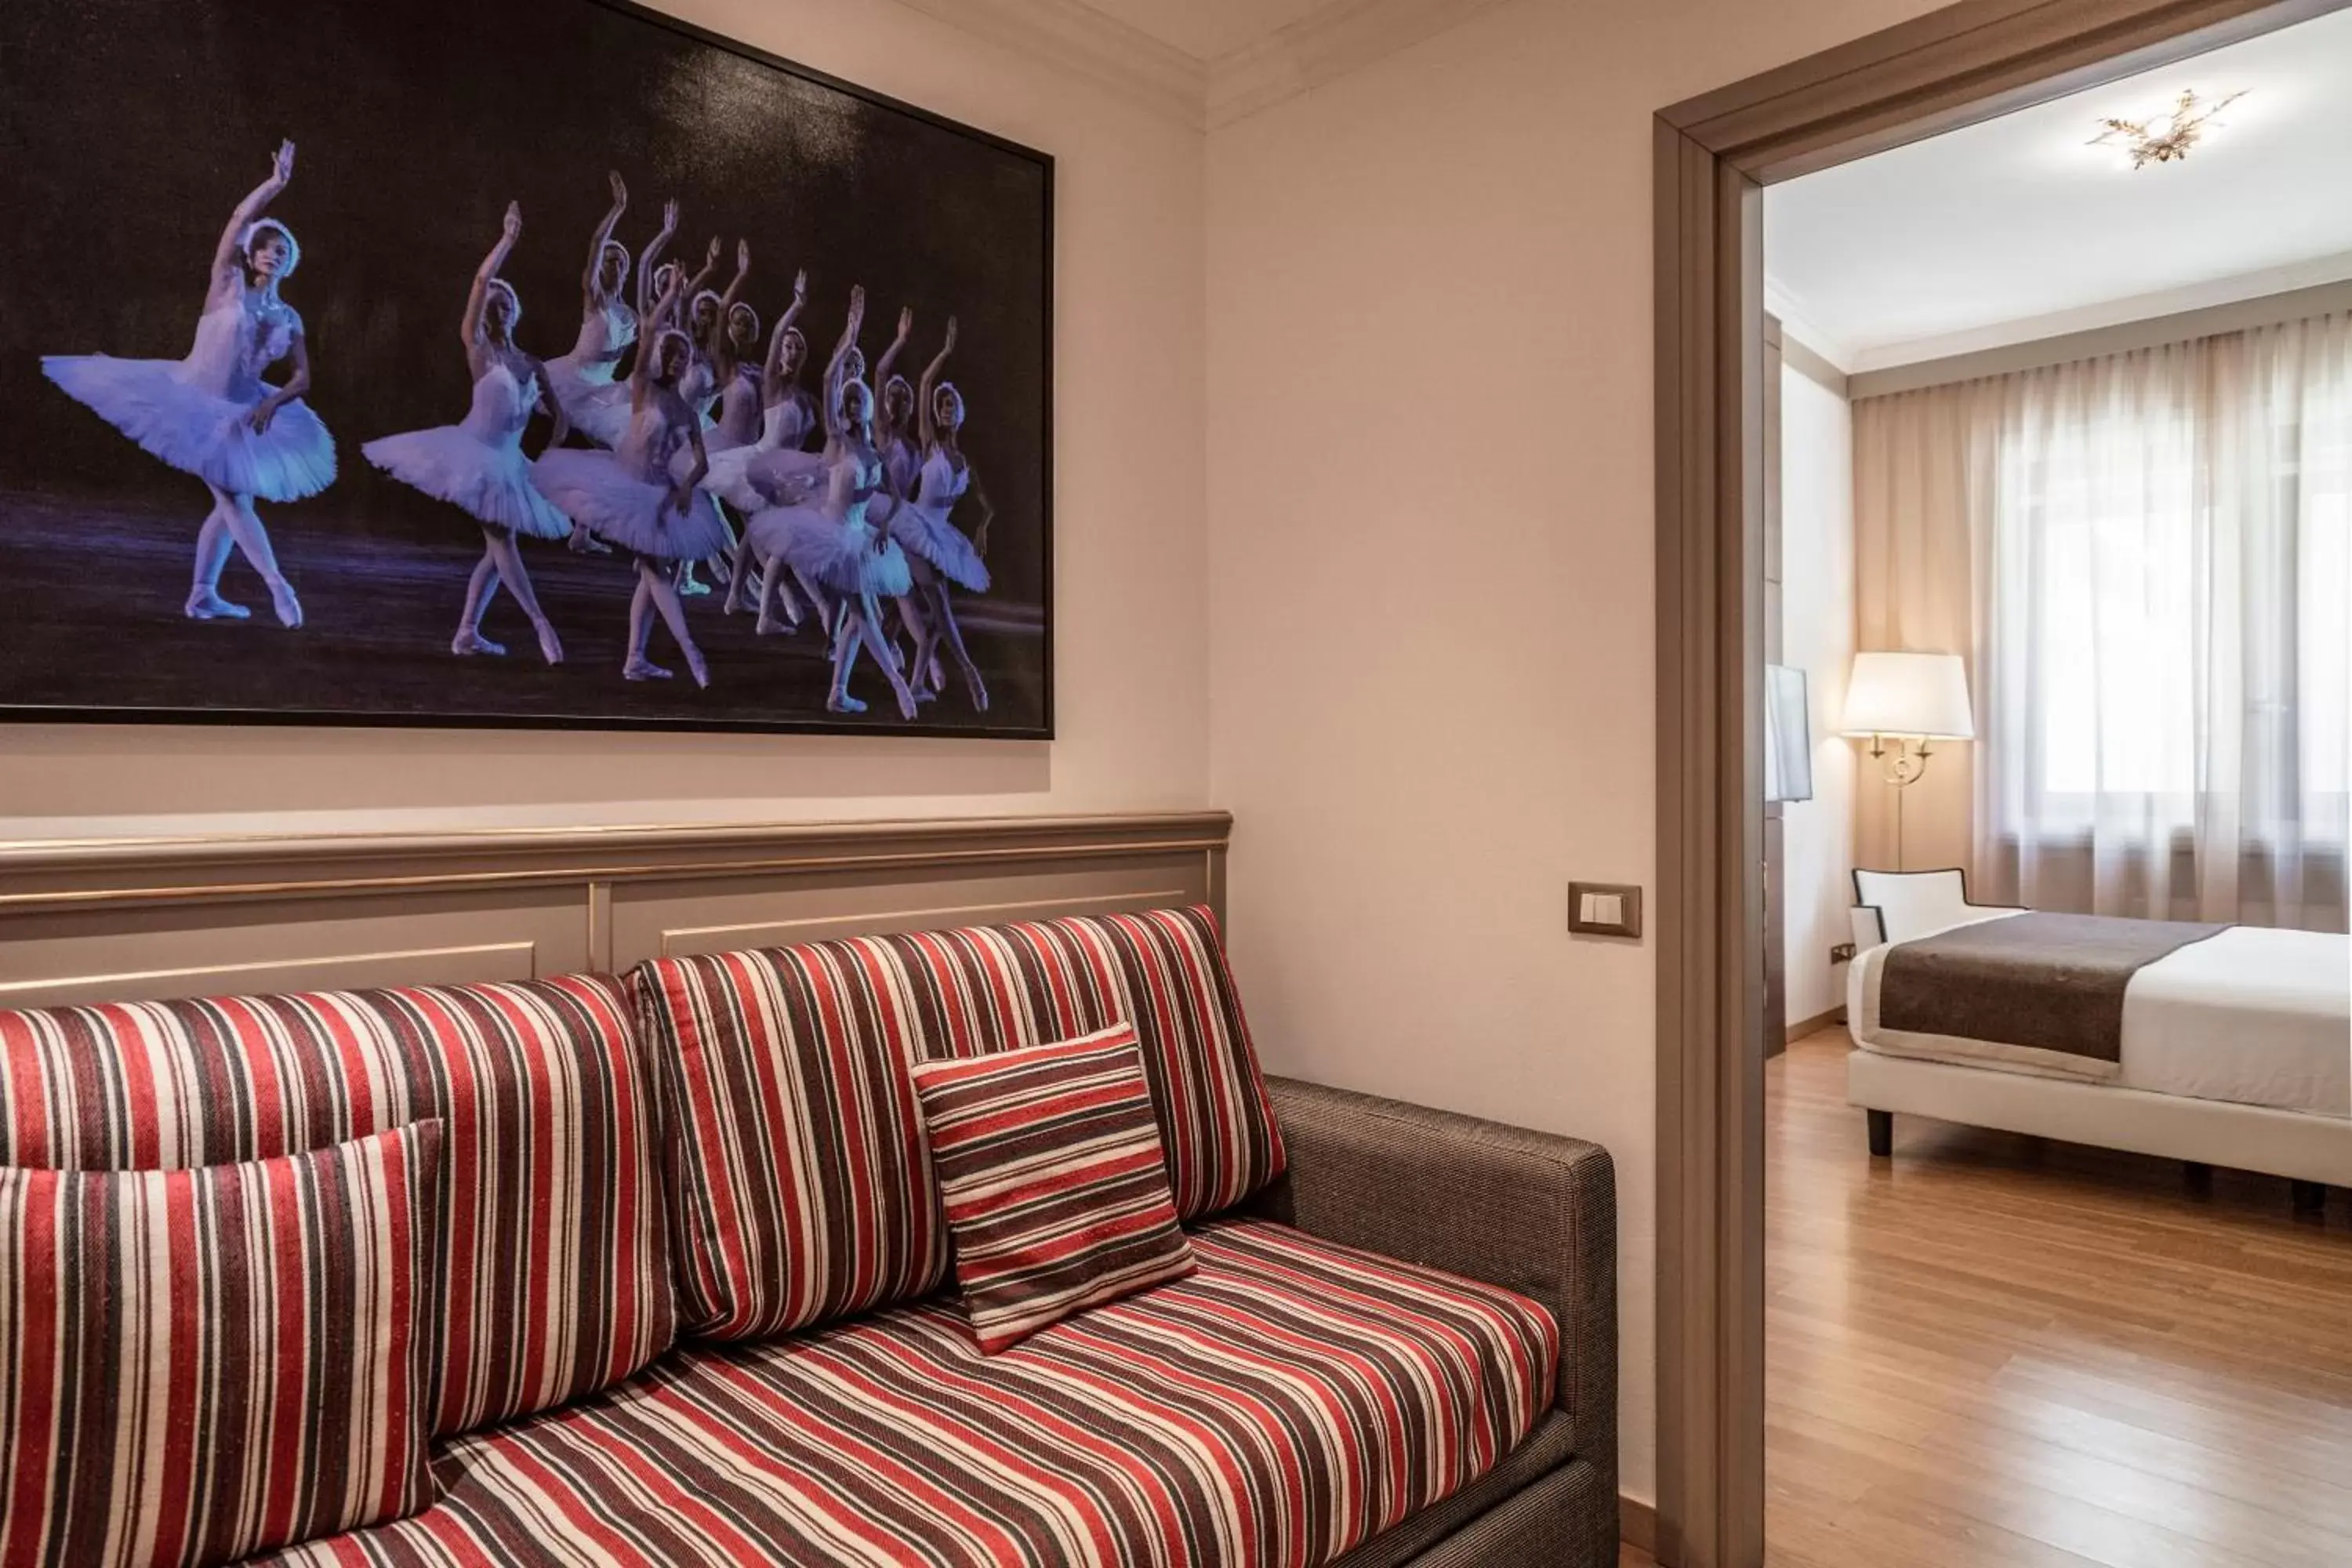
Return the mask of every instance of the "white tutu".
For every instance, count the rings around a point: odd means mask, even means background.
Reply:
[[[813,506],[767,508],[748,518],[745,534],[761,560],[780,557],[806,581],[841,595],[903,596],[911,591],[913,578],[900,546],[860,515],[841,521]]]
[[[530,463],[521,450],[521,437],[539,403],[537,381],[520,383],[502,363],[478,379],[469,413],[462,425],[404,433],[368,443],[362,450],[370,462],[421,491],[457,506],[479,521],[541,538],[565,538],[571,533],[570,521],[533,488]]]
[[[628,424],[629,398],[625,384],[615,381],[617,355],[637,338],[637,324],[634,312],[615,301],[600,310],[586,312],[573,350],[566,355],[545,363],[548,379],[571,424],[607,447],[617,445]]]
[[[618,446],[628,430],[632,416],[631,390],[627,382],[591,382],[558,375],[552,363],[549,374],[572,426],[608,449]]]
[[[823,453],[782,449],[759,454],[743,464],[740,489],[755,497],[752,508],[800,506],[810,503],[825,486],[826,466]]]
[[[530,461],[519,451],[489,447],[459,426],[445,426],[395,435],[367,443],[362,450],[371,463],[415,489],[455,505],[483,522],[510,529],[520,534],[551,539],[569,537],[571,523],[532,484]]]
[[[699,561],[730,549],[730,531],[707,492],[694,490],[684,517],[670,507],[671,489],[633,478],[612,453],[568,449],[547,451],[531,468],[532,483],[560,511],[607,542],[643,556]]]
[[[208,392],[183,379],[187,361],[123,359],[95,353],[84,356],[45,355],[42,368],[52,382],[163,462],[228,491],[281,503],[299,500],[326,489],[337,476],[333,439],[319,416],[299,399],[279,406],[266,433],[256,433],[248,421],[258,401],[242,402]]]
[[[945,451],[935,447],[919,468],[919,495],[912,503],[898,508],[889,521],[891,533],[906,550],[923,559],[951,582],[971,592],[985,592],[991,581],[987,568],[969,538],[950,521],[953,509],[970,486],[970,469],[954,462]]]
[[[949,520],[946,510],[917,503],[899,507],[889,521],[890,534],[908,552],[923,558],[944,577],[970,592],[983,593],[992,582],[985,563],[969,538]]]

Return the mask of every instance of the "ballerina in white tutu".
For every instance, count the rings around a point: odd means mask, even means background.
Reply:
[[[232,549],[239,551],[266,582],[279,622],[290,628],[302,626],[301,605],[281,570],[254,503],[257,498],[285,504],[315,495],[331,484],[336,471],[333,438],[301,398],[312,381],[300,316],[279,297],[279,286],[299,266],[299,249],[285,224],[261,215],[290,182],[296,150],[290,140],[278,149],[269,176],[238,205],[215,245],[204,309],[190,352],[183,360],[124,360],[103,354],[44,357],[47,377],[159,459],[205,482],[215,503],[200,531],[185,614],[193,619],[246,619],[250,611],[222,597],[217,584]],[[274,387],[262,375],[281,359],[290,360],[291,374]]]
[[[760,429],[752,442],[713,450],[704,486],[744,518],[777,501],[755,477],[755,468],[765,478],[764,461],[781,454],[813,459],[814,456],[799,450],[816,424],[815,405],[798,381],[807,355],[807,342],[795,324],[806,307],[807,278],[804,268],[795,276],[793,301],[772,330],[763,364],[756,372]],[[761,576],[745,537],[739,537],[730,568],[726,610],[730,615],[746,604],[745,593]],[[788,584],[779,583],[780,597],[790,627],[797,628],[802,615]],[[762,630],[780,629],[761,605]],[[722,402],[722,427],[729,423],[730,412]],[[738,366],[738,378],[751,367]],[[732,397],[735,382],[730,380],[729,396]]]
[[[991,580],[983,559],[987,532],[995,512],[959,443],[967,410],[956,386],[939,379],[956,342],[957,324],[950,318],[944,346],[923,373],[921,392],[923,453],[916,495],[893,511],[890,532],[908,555],[914,587],[911,596],[922,605],[914,669],[929,692],[937,695],[943,684],[938,652],[942,637],[960,668],[974,710],[984,713],[990,705],[985,683],[967,648],[950,601],[952,588],[985,592]],[[952,522],[950,514],[968,491],[982,510],[976,542]]]
[[[688,333],[694,348],[688,369],[681,382],[680,392],[703,423],[706,446],[714,452],[756,437],[758,422],[755,384],[741,401],[738,424],[750,426],[740,439],[726,439],[722,425],[712,415],[733,388],[736,355],[730,337],[740,327],[740,312],[751,311],[749,342],[757,343],[757,314],[739,300],[751,266],[749,241],[738,239],[736,273],[723,295],[698,289],[689,310]],[[682,596],[705,596],[712,590],[696,576],[697,561],[680,563],[677,584]],[[727,549],[712,560],[722,583],[737,544],[737,531],[722,507],[719,513],[727,529]],[[682,447],[676,463],[682,466],[688,455]]]
[[[575,344],[569,353],[546,363],[548,381],[566,418],[608,447],[617,440],[625,426],[625,395],[615,392],[618,361],[638,337],[639,313],[623,296],[632,271],[632,254],[612,237],[627,208],[627,189],[620,173],[607,174],[614,202],[593,234],[582,282],[583,317]],[[573,550],[609,554],[610,548],[583,529],[575,528],[569,542]],[[677,204],[671,203],[668,216],[674,230]]]
[[[914,321],[912,309],[902,309],[897,337],[874,367],[875,383],[880,387],[875,441],[889,479],[887,496],[877,497],[868,514],[877,526],[888,531],[899,501],[915,497],[922,457],[914,438],[916,395],[913,385],[893,367],[911,339]],[[929,640],[920,595],[917,592],[893,600],[910,652],[919,652]],[[910,680],[920,701],[935,696],[936,676],[928,689],[920,668],[910,666]]]
[[[518,295],[499,275],[522,228],[519,205],[509,205],[501,236],[473,278],[460,334],[474,383],[472,406],[462,424],[383,437],[362,448],[368,460],[404,483],[460,508],[478,521],[486,549],[473,572],[452,652],[459,656],[503,655],[505,648],[481,635],[481,620],[502,583],[533,625],[543,658],[551,666],[563,660],[560,639],[538,602],[518,545],[520,536],[562,540],[577,526],[536,489],[520,442],[532,414],[544,405],[555,424],[550,446],[560,446],[569,427],[547,367],[515,344],[513,334],[521,312]]]
[[[629,377],[631,426],[614,452],[551,449],[533,467],[533,482],[560,510],[634,556],[638,581],[631,605],[629,651],[623,673],[630,680],[667,679],[670,674],[646,656],[654,612],[668,626],[698,685],[709,686],[709,673],[701,652],[693,641],[671,574],[677,562],[713,555],[726,544],[726,527],[701,485],[709,468],[699,419],[677,390],[692,353],[685,332],[665,326],[641,345]],[[666,322],[677,303],[680,280],[676,279],[648,321]],[[693,460],[682,481],[672,475],[671,459],[682,445],[692,447]]]
[[[904,553],[866,515],[869,505],[887,489],[887,476],[871,438],[872,396],[864,382],[843,375],[863,318],[866,299],[860,288],[853,291],[849,321],[826,380],[839,391],[828,408],[828,429],[838,455],[828,473],[825,494],[816,504],[770,509],[755,514],[746,526],[772,579],[780,562],[787,563],[806,580],[825,589],[839,602],[834,630],[833,679],[826,708],[839,713],[863,712],[866,705],[850,695],[847,685],[862,648],[881,666],[906,721],[916,718],[916,700],[880,627],[879,599],[906,595],[910,581]]]
[[[737,490],[754,500],[753,510],[808,507],[820,497],[841,455],[841,441],[830,421],[824,426],[828,436],[820,453],[802,449],[810,428],[799,427],[798,416],[817,406],[794,384],[789,394],[798,406],[778,425],[779,446],[747,461]],[[789,583],[798,581],[824,631],[833,631],[836,609],[827,589],[790,561],[782,560],[754,545],[747,528],[738,556],[747,558],[731,586],[728,606],[730,614],[753,564],[760,568],[752,584],[758,594],[758,634],[773,635],[797,630],[801,621]],[[856,342],[856,324],[852,323],[827,370],[824,381],[824,406],[836,406],[844,382],[864,380],[864,352]],[[771,609],[779,603],[786,611],[786,620],[777,621]],[[902,315],[900,342],[912,327],[909,319]],[[781,531],[770,530],[770,541],[782,539]]]

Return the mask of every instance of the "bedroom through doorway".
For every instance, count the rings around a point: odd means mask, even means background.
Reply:
[[[1778,184],[1763,191],[1766,1562],[1787,1568],[2352,1563],[2352,10],[2336,10],[2139,74]]]

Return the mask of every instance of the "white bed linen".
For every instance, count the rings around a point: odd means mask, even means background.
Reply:
[[[2202,942],[2190,943],[2137,972],[2126,991],[2120,1066],[2003,1043],[1880,1028],[1878,1022],[1879,980],[1885,956],[1899,943],[1874,947],[1858,955],[1848,977],[1849,1029],[1858,1045],[1883,1054],[2036,1075],[2093,1080],[2175,1096],[2215,1100],[2352,1120],[2352,938],[2338,934],[2233,927]]]

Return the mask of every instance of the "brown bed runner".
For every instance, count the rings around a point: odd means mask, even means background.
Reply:
[[[2181,948],[2228,930],[2225,924],[2160,921],[2084,915],[2031,912],[1974,923],[1895,945],[1883,962],[1877,1021],[1882,1028],[1948,1036],[2042,1049],[2119,1064],[2125,993],[2135,972]]]

